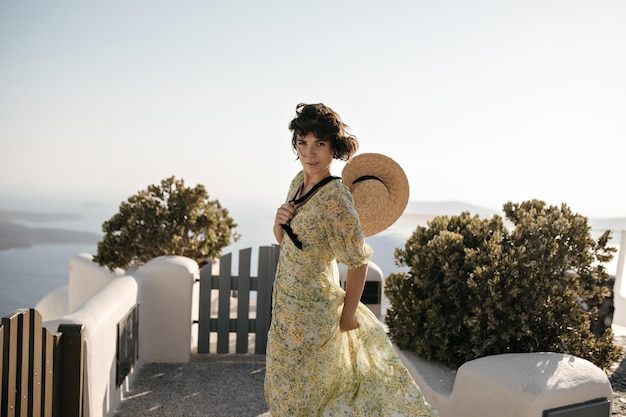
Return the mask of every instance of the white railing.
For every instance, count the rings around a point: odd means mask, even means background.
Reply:
[[[55,333],[60,323],[82,324],[85,343],[85,381],[83,399],[86,416],[108,417],[114,414],[135,374],[133,371],[122,385],[116,384],[116,369],[118,334],[118,325],[135,305],[139,305],[139,360],[135,366],[135,372],[146,362],[188,362],[194,340],[192,333],[194,284],[199,276],[197,263],[190,259],[176,256],[155,258],[132,273],[124,274],[120,270],[113,273],[91,262],[91,255],[77,255],[70,261],[69,284],[67,288],[56,291],[43,299],[36,307],[42,314],[44,327]],[[64,311],[54,305],[68,307]]]

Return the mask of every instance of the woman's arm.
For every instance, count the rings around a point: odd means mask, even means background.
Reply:
[[[273,231],[275,238],[279,245],[282,243],[283,230],[281,225],[275,223],[273,229]]]
[[[355,316],[358,304],[361,298],[365,283],[368,263],[366,263],[357,268],[348,270],[346,281],[346,292],[343,309],[340,321],[340,327],[341,331],[348,331],[358,328],[359,324]]]

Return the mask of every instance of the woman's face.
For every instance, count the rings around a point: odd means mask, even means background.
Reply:
[[[305,173],[312,176],[321,176],[325,177],[330,175],[330,169],[333,158],[333,154],[330,142],[320,140],[311,132],[304,136],[298,136],[296,142],[297,153]]]

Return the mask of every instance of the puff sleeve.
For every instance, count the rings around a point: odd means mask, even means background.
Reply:
[[[360,266],[368,262],[372,255],[372,248],[364,242],[364,236],[360,224],[358,214],[355,208],[352,196],[348,188],[340,182],[332,191],[332,198],[325,199],[327,206],[324,211],[326,219],[326,233],[329,244],[338,262],[342,263],[352,269]]]

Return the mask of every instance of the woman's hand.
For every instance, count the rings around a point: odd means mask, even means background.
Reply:
[[[277,210],[275,220],[275,225],[279,225],[286,224],[294,217],[296,213],[295,208],[295,202],[290,202],[281,205]]]
[[[359,327],[359,324],[355,316],[356,315],[347,316],[342,313],[342,315],[340,319],[340,329],[343,333],[344,332],[356,329]]]
[[[282,204],[277,210],[273,229],[274,235],[278,243],[281,244],[283,235],[282,225],[288,223],[294,217],[296,213],[295,208],[295,203],[289,202],[290,203]]]

